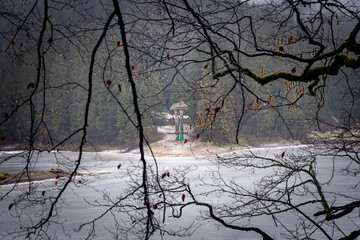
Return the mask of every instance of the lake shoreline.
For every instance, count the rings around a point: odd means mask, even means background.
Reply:
[[[224,154],[243,150],[249,148],[265,148],[284,147],[294,145],[303,145],[299,142],[294,142],[284,141],[275,143],[261,144],[257,146],[248,146],[238,145],[220,146],[196,140],[188,141],[178,141],[166,139],[150,144],[150,148],[146,145],[144,152],[146,156],[152,156],[153,153],[155,157],[205,157],[207,156]],[[28,175],[26,172],[0,172],[0,185],[4,185],[22,183],[31,181],[32,182],[52,179],[56,180],[60,178],[68,177],[71,174],[59,169],[52,169],[50,170],[42,170],[30,171]],[[140,153],[139,149],[134,149],[130,151],[122,150],[115,148],[110,149],[106,147],[106,150],[98,151],[100,153],[112,152],[113,153],[124,153],[134,155],[139,155]],[[6,149],[6,151],[2,150],[1,152],[7,154],[11,152],[20,152],[25,150],[13,149]],[[63,150],[58,152],[64,152],[68,151],[75,152],[77,151]],[[93,151],[83,151],[86,152],[95,152]]]
[[[212,155],[215,155],[233,152],[249,148],[259,148],[274,147],[289,146],[293,144],[302,144],[298,141],[292,142],[284,140],[272,143],[267,143],[259,144],[255,146],[247,145],[242,145],[230,144],[226,146],[221,145],[217,145],[193,139],[193,140],[176,141],[174,140],[164,139],[150,145],[150,149],[147,145],[145,148],[145,155],[150,156],[154,155],[156,157],[200,157]],[[130,153],[139,154],[140,152],[138,148],[134,150],[130,151]]]
[[[62,178],[70,176],[70,173],[64,171],[60,169],[53,169],[49,170],[38,170],[26,172],[12,172],[0,173],[0,185],[16,184],[21,183],[35,182],[39,181],[52,179],[57,180],[61,179]]]

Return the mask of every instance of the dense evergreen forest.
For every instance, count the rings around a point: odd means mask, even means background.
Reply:
[[[207,50],[200,46],[196,51],[186,51],[191,42],[184,44],[182,59],[185,63],[177,68],[166,67],[176,65],[173,55],[179,55],[179,51],[168,49],[162,66],[151,63],[151,56],[132,56],[135,61],[132,66],[135,76],[147,136],[154,140],[159,139],[157,127],[163,125],[173,125],[174,123],[163,117],[162,113],[171,113],[169,109],[172,104],[183,99],[190,107],[185,114],[189,116],[187,123],[205,141],[209,140],[219,144],[234,143],[237,131],[242,143],[256,144],[258,142],[269,142],[281,139],[304,139],[313,131],[332,131],[331,126],[322,126],[321,121],[314,121],[306,116],[316,113],[323,119],[333,119],[334,124],[348,120],[348,105],[350,100],[344,97],[358,79],[355,73],[344,81],[345,76],[341,74],[332,78],[324,88],[322,101],[304,97],[295,102],[299,95],[307,94],[308,83],[295,84],[282,79],[263,87],[256,83],[248,80],[246,76],[241,80],[247,83],[248,88],[261,93],[257,99],[249,94],[244,96],[238,84],[235,88],[230,77],[225,76],[220,81],[213,78],[210,69],[210,61],[204,61]],[[12,42],[3,34],[1,49],[14,48],[14,54],[4,53],[0,56],[1,66],[0,74],[1,114],[4,119],[30,94],[34,94],[34,102],[38,111],[35,115],[38,126],[45,133],[36,135],[36,143],[41,144],[55,144],[80,128],[80,120],[84,114],[84,108],[87,91],[85,86],[87,77],[88,51],[94,44],[99,31],[89,30],[104,13],[103,5],[94,0],[90,8],[92,19],[84,19],[86,24],[79,30],[83,31],[81,39],[72,38],[70,31],[81,16],[71,15],[65,10],[62,15],[52,16],[57,22],[68,23],[70,35],[62,36],[56,32],[47,40],[49,44],[56,41],[61,48],[48,47],[45,51],[50,54],[45,55],[47,81],[38,92],[32,93],[36,76],[36,42],[31,33],[17,38],[22,40]],[[134,117],[128,114],[133,107],[130,87],[126,80],[122,54],[117,49],[121,44],[115,31],[108,42],[113,42],[113,46],[106,46],[100,50],[101,59],[96,65],[93,98],[91,103],[88,141],[95,145],[103,145],[129,147],[137,146],[137,130],[132,123]],[[28,139],[30,111],[24,110],[13,113],[15,121],[9,121],[0,128],[3,144],[26,143]],[[275,71],[291,71],[295,73],[298,66],[265,57],[256,59],[248,58],[241,59],[242,64],[248,66],[260,76]],[[305,48],[300,41],[294,44],[296,36],[287,37],[280,35],[275,39],[269,39],[268,45],[295,50],[310,55],[314,53]],[[130,44],[133,48],[150,47],[157,42],[145,42],[135,32],[130,35]],[[266,5],[245,4],[244,10],[256,16],[266,13]],[[277,33],[266,21],[257,31],[270,36]],[[353,24],[351,22],[340,29],[344,34],[348,34]],[[199,63],[186,65],[187,58]],[[226,47],[231,48],[230,43],[218,42]],[[76,137],[66,143],[71,147]],[[289,28],[296,23],[290,19]],[[109,56],[116,60],[108,63]],[[240,114],[244,118],[238,125]],[[67,45],[66,41],[71,41],[74,45]],[[47,105],[42,106],[44,97]],[[246,41],[242,45],[247,48]],[[321,104],[321,111],[317,110]]]

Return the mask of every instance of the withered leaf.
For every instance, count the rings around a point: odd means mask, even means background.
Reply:
[[[12,202],[8,207],[9,212],[10,211],[14,205]]]

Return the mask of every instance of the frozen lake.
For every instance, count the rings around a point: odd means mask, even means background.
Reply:
[[[65,191],[59,206],[57,221],[63,224],[54,224],[46,231],[50,236],[59,238],[81,239],[90,230],[85,226],[80,232],[72,231],[83,223],[99,216],[106,210],[106,206],[92,206],[91,203],[104,200],[104,191],[114,198],[126,189],[129,180],[128,171],[140,161],[137,155],[114,152],[89,153],[84,153],[79,172],[87,175],[81,178],[82,184],[73,184]],[[157,231],[151,239],[201,239],[208,240],[229,239],[261,239],[258,234],[228,229],[211,220],[205,220],[201,218],[201,211],[206,212],[205,208],[192,206],[185,209],[181,219],[167,218],[165,228],[175,231],[194,223],[198,227],[191,236],[179,237],[166,235],[162,238]],[[201,188],[197,186],[200,178],[210,181],[210,175],[212,171],[217,169],[217,163],[204,157],[159,157],[157,161],[161,172],[183,167],[191,167],[192,171],[187,174],[194,192],[198,193],[212,191],[211,187]],[[318,157],[317,162],[317,169],[320,181],[325,182],[332,178],[331,183],[323,186],[327,191],[340,193],[336,198],[337,205],[342,202],[341,194],[351,196],[355,199],[360,200],[360,192],[354,186],[360,178],[352,178],[354,182],[349,182],[349,177],[333,170],[333,159],[328,157]],[[20,230],[20,224],[29,225],[32,218],[26,218],[27,214],[33,214],[40,209],[26,208],[28,212],[19,213],[15,208],[9,211],[8,207],[16,198],[17,194],[28,189],[28,184],[22,182],[10,194],[0,201],[0,236],[4,239],[12,239],[13,235],[6,235]],[[60,168],[64,170],[70,170],[77,158],[77,153],[69,152],[59,153],[41,153],[33,155],[33,160],[32,170],[48,170],[52,168]],[[253,171],[246,169],[241,171],[235,168],[220,167],[220,171],[225,180],[233,180],[251,189],[253,182],[268,174],[268,170],[259,170]],[[282,227],[274,225],[274,220],[270,217],[253,218],[251,222],[241,221],[236,222],[241,225],[257,226],[274,238],[284,239],[279,233]],[[96,235],[91,239],[111,239],[115,237],[110,231],[115,224],[112,214],[107,214],[95,224]],[[18,151],[19,156],[13,158],[0,165],[0,172],[14,172],[23,170],[25,162]],[[346,217],[336,223],[345,234],[358,228],[359,222],[354,222]],[[56,190],[55,179],[39,182],[36,190],[40,193],[45,190],[47,195]],[[268,149],[257,149],[253,151],[265,152],[269,155],[279,154],[284,151],[289,151],[289,147],[277,147]],[[213,196],[200,199],[209,203],[214,203],[230,201],[231,199],[219,199],[214,195],[209,195]],[[289,227],[293,226],[297,221],[289,213],[279,217],[284,218]],[[11,189],[14,185],[2,185],[0,189],[1,198]],[[335,164],[337,170],[348,165],[350,161],[342,159]],[[350,216],[358,221],[360,213],[357,208]],[[1,161],[10,155],[16,153],[2,152]],[[314,235],[317,239],[324,239],[324,235],[319,232]],[[333,233],[336,238],[341,237],[334,228]],[[149,164],[153,164],[153,160],[149,156],[148,160]],[[18,213],[22,217],[15,217]],[[125,221],[124,225],[131,225]],[[117,169],[120,163],[122,168]],[[129,235],[130,240],[135,238]],[[349,200],[344,198],[344,203]],[[309,212],[315,209],[308,209]]]

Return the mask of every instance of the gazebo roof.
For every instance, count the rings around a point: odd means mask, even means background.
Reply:
[[[184,100],[179,101],[181,102],[175,103],[170,107],[170,110],[174,111],[177,110],[184,110],[188,109],[188,106],[182,101]]]

